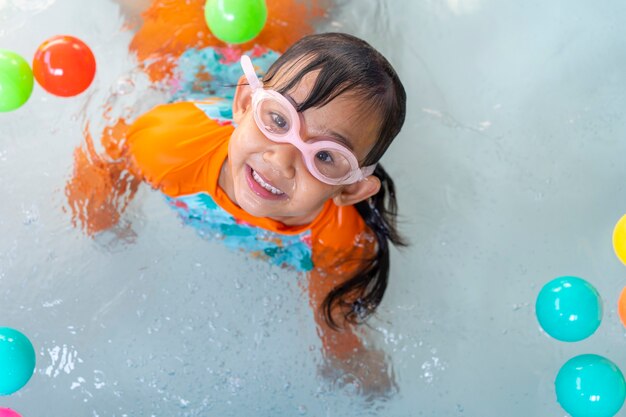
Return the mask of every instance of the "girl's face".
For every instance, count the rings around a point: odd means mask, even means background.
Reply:
[[[328,199],[333,199],[337,205],[349,205],[364,200],[378,191],[380,184],[376,177],[370,176],[365,180],[349,185],[328,185],[315,178],[308,170],[298,149],[290,144],[273,142],[260,131],[254,119],[251,101],[251,87],[241,84],[236,91],[233,107],[234,121],[238,125],[230,139],[227,162],[222,168],[219,184],[233,202],[252,215],[259,217],[268,217],[289,225],[306,224],[314,219]],[[301,129],[300,136],[305,141],[314,141],[318,138],[330,139],[351,149],[358,160],[362,161],[373,146],[379,129],[379,118],[364,113],[362,100],[345,93],[321,108],[310,108],[300,114]],[[294,104],[305,100],[314,84],[317,74],[309,72],[296,86],[284,96]],[[282,80],[286,81],[284,75],[277,74],[275,84],[267,88],[279,88]]]

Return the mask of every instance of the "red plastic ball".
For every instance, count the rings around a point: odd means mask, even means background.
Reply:
[[[50,38],[39,46],[33,60],[33,73],[37,81],[46,91],[57,96],[68,97],[78,95],[87,89],[94,79],[96,68],[95,58],[89,47],[77,37],[60,35]]]

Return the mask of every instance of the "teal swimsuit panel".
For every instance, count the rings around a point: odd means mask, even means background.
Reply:
[[[198,193],[174,198],[166,196],[167,203],[177,212],[184,223],[194,228],[202,238],[222,240],[227,247],[264,255],[271,263],[280,266],[288,266],[300,271],[308,271],[313,268],[310,230],[297,235],[285,235],[266,230],[237,219],[220,207],[208,193]]]

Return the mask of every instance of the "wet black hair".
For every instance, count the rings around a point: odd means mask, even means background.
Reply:
[[[365,41],[349,34],[339,33],[325,33],[306,36],[290,47],[268,70],[263,79],[263,83],[271,83],[278,72],[289,71],[290,80],[279,85],[278,91],[283,94],[294,88],[304,75],[318,70],[314,85],[307,98],[295,107],[300,112],[315,107],[321,107],[343,94],[349,93],[363,102],[364,111],[380,116],[380,127],[376,142],[360,165],[365,166],[377,163],[400,131],[405,119],[406,109],[406,93],[397,74],[385,57]],[[321,305],[325,320],[331,328],[336,329],[340,327],[333,317],[333,311],[339,310],[346,322],[354,324],[361,323],[374,312],[382,299],[388,284],[390,264],[389,242],[397,246],[406,246],[407,242],[396,229],[397,205],[394,182],[379,163],[373,173],[381,182],[381,190],[369,199],[354,205],[367,225],[377,237],[377,252],[375,258],[366,260],[358,273],[333,289],[325,298]]]

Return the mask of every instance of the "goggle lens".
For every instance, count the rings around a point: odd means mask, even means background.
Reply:
[[[271,135],[283,136],[287,135],[292,128],[293,122],[291,119],[291,112],[278,101],[270,98],[266,98],[261,101],[257,107],[257,111],[259,118],[263,124],[262,128]]]
[[[342,153],[335,150],[325,149],[321,149],[314,155],[314,164],[321,174],[332,179],[342,179],[348,175],[351,171],[351,166],[347,158]]]

